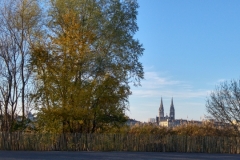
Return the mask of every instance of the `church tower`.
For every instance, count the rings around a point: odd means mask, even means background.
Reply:
[[[172,97],[170,108],[170,115],[169,115],[171,120],[175,120],[175,111],[173,103],[173,99]]]
[[[164,109],[162,100],[162,96],[161,98],[161,101],[159,109],[159,122],[164,119]]]

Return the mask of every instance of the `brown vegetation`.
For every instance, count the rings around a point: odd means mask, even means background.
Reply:
[[[0,150],[24,150],[47,151],[123,151],[158,152],[184,152],[207,153],[225,153],[238,154],[240,153],[240,149],[239,145],[240,139],[239,137],[224,137],[194,136],[172,135],[168,135],[162,136],[154,134],[142,134],[138,135],[130,134],[95,134],[97,133],[91,134],[71,133],[65,134],[35,133],[24,133],[18,132],[8,133],[2,132],[0,135]]]
[[[201,125],[193,124],[189,124],[178,126],[173,128],[169,128],[155,125],[153,124],[137,125],[129,127],[128,126],[124,126],[120,128],[117,130],[108,131],[108,132],[115,133],[121,133],[125,134],[125,133],[137,135],[148,134],[152,134],[162,136],[171,135],[175,135],[194,136],[209,136],[228,137],[234,137],[238,136],[233,127],[230,126],[218,127],[209,122],[210,123],[204,123]]]

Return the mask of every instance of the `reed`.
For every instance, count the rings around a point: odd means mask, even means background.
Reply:
[[[158,135],[150,134],[142,134],[138,135],[132,134],[80,134],[82,133],[64,134],[40,133],[32,133],[16,132],[12,133],[2,132],[0,134],[0,150],[16,150],[39,151],[127,151],[150,152],[179,152],[212,153],[221,153],[240,154],[240,137],[221,137],[193,136],[171,135],[162,136]]]

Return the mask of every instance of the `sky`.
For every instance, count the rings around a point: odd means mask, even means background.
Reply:
[[[171,99],[173,97],[176,119],[201,120],[207,115],[205,104],[211,92],[215,90],[216,86],[225,81],[236,80],[240,78],[240,20],[240,1],[236,0],[227,1],[227,0],[166,0],[138,0],[139,5],[137,21],[139,29],[135,36],[143,45],[145,49],[144,54],[140,59],[144,67],[145,77],[141,83],[141,87],[131,86],[132,94],[129,98],[129,110],[127,113],[128,117],[141,121],[146,121],[150,118],[154,118],[157,116],[161,98],[162,96],[165,115],[169,114]]]

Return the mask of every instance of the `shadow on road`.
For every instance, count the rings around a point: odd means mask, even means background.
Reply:
[[[183,153],[169,152],[165,153],[161,152],[69,152],[53,151],[45,152],[47,151],[42,152],[34,151],[0,151],[0,160],[13,160],[18,159],[18,160],[22,159],[23,160],[27,159],[46,160],[55,160],[53,159],[62,160],[83,160],[87,159],[98,160],[133,160],[131,159],[138,160],[136,159],[143,160],[155,160],[159,159],[164,160],[210,160],[214,159],[221,160],[238,160],[240,159],[240,155],[232,154],[216,154],[194,153]]]

